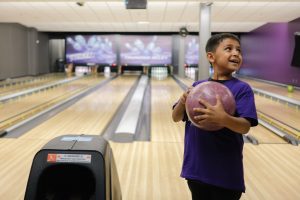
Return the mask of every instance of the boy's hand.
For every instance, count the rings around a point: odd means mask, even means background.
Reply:
[[[183,120],[185,111],[185,105],[187,97],[190,92],[192,88],[193,87],[189,87],[186,92],[183,93],[173,110],[172,114],[172,118],[174,122],[177,122]]]
[[[187,89],[188,90],[184,92],[180,98],[179,101],[182,105],[185,105],[186,100],[188,95],[193,87],[191,86]]]
[[[224,126],[223,124],[224,120],[228,114],[225,111],[223,105],[221,101],[220,96],[217,95],[216,97],[217,101],[215,106],[212,105],[208,102],[202,99],[199,99],[199,102],[206,108],[194,108],[194,111],[199,113],[201,114],[196,116],[193,118],[197,121],[198,121],[199,126],[204,127],[207,122],[214,124],[215,124],[218,126]]]

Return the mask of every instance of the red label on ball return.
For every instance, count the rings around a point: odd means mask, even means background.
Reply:
[[[49,162],[56,163],[54,162],[63,163],[91,163],[91,155],[87,154],[48,154],[47,158],[47,162]]]

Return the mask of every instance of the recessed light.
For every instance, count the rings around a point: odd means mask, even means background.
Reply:
[[[138,21],[138,24],[148,24],[150,22],[146,21]]]

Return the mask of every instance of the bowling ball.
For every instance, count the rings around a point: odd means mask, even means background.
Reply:
[[[289,85],[287,86],[288,92],[292,93],[294,90],[294,89],[293,85]]]
[[[200,128],[196,121],[195,121],[194,117],[201,114],[201,113],[192,111],[195,108],[205,108],[205,106],[199,102],[199,98],[204,100],[213,106],[217,103],[216,95],[219,95],[224,109],[228,114],[232,115],[235,113],[236,103],[235,105],[235,100],[231,92],[227,87],[220,83],[211,81],[207,81],[199,84],[193,88],[192,88],[187,97],[185,105],[186,110],[188,117],[190,120],[195,126]],[[202,127],[202,129],[210,131],[214,131],[222,129],[224,127],[216,126],[215,124],[211,123],[207,123],[203,129]]]

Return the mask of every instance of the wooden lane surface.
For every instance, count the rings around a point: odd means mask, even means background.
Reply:
[[[0,96],[5,96],[14,93],[29,89],[52,83],[53,82],[59,81],[65,79],[66,77],[65,75],[61,74],[56,74],[58,75],[53,75],[49,76],[41,77],[34,78],[34,80],[29,82],[21,83],[19,83],[5,87],[0,87]]]
[[[4,84],[8,84],[14,82],[24,81],[34,78],[31,76],[21,76],[23,77],[12,78],[0,80],[0,86],[2,86]]]
[[[183,144],[179,143],[147,142],[136,142],[131,144],[111,143],[114,152],[114,156],[117,161],[117,168],[122,186],[123,200],[163,200],[167,199],[190,200],[190,194],[185,182],[178,175],[181,166],[183,149]],[[246,193],[242,196],[241,200],[264,200],[268,199],[277,200],[288,199],[295,200],[300,198],[299,186],[300,176],[300,160],[299,162],[300,150],[298,146],[273,144],[255,146],[247,143],[244,150],[244,157],[246,188]],[[7,139],[1,139],[0,142],[0,172],[1,176],[0,183],[1,188],[0,193],[0,199],[20,200],[23,199],[25,189],[32,160],[36,150],[41,148],[48,140],[21,139],[23,140]],[[175,184],[178,180],[182,180],[181,184]]]
[[[272,84],[259,81],[258,81],[251,79],[243,78],[239,78],[239,79],[244,81],[248,83],[253,87],[270,92],[286,97],[292,98],[298,100],[300,100],[300,92],[299,90],[295,90],[292,93],[288,92],[287,88],[282,86],[272,85]]]
[[[262,126],[263,125],[259,125],[255,127],[250,128],[249,134],[253,136],[258,140],[259,144],[267,144],[265,143],[272,144],[287,144],[287,142],[285,141],[280,137],[274,133]]]
[[[151,79],[151,90],[152,88],[151,95],[151,140],[158,142],[183,142],[183,132],[184,128],[181,123],[174,123],[171,118],[172,114],[172,107],[175,102],[177,102],[180,97],[183,93],[183,91],[178,85],[172,78],[167,78],[169,79],[161,80]]]
[[[6,139],[2,138],[0,141],[0,188],[0,199],[15,200],[23,200],[29,174],[29,173],[33,158],[36,153],[42,146],[48,142],[48,140],[37,140],[31,139],[27,140],[11,139]]]
[[[255,95],[255,99],[257,110],[267,114],[276,119],[286,124],[299,130],[300,130],[300,114],[299,110],[296,109],[287,105],[283,105],[283,104],[264,97],[257,95]],[[242,78],[241,80],[245,81],[251,85],[253,87],[284,96],[300,100],[300,91],[296,90],[292,93],[288,93],[286,88],[279,86],[273,85],[266,83],[257,81],[250,79],[246,79]]]
[[[130,144],[114,143],[111,142],[111,144],[116,162],[123,198],[123,200],[189,200],[191,197],[188,189],[185,180],[179,177],[181,167],[183,151],[183,142],[152,142],[135,142]]]
[[[45,138],[50,139],[65,134],[93,134],[98,135],[102,132],[113,116],[121,103],[126,96],[131,87],[137,79],[136,75],[135,77],[120,77],[112,81],[106,85],[89,95],[77,102],[73,105],[65,110],[34,129],[28,132],[20,138],[45,139]]]
[[[178,76],[175,77],[180,80],[182,82],[187,86],[190,87],[188,86],[192,86],[192,85],[195,81],[189,78],[182,78]]]
[[[68,134],[93,134],[98,135],[103,130],[114,114],[118,107],[124,99],[130,88],[135,82],[137,77],[131,77],[120,77],[112,81],[98,90],[79,101],[73,105],[42,124],[31,130],[24,135],[16,139],[10,139],[0,138],[0,188],[0,199],[19,200],[24,199],[25,190],[33,157],[37,151],[51,139],[57,136]]]
[[[174,123],[171,118],[172,106],[178,99],[182,93],[181,89],[173,79],[169,78],[168,79],[159,81],[151,78],[151,142],[136,142],[128,144],[116,143],[110,142],[113,150],[121,185],[123,200],[179,200],[192,199],[184,179],[179,177],[181,168],[183,152],[183,143],[184,123]]]
[[[14,99],[10,101],[3,104],[2,104],[0,112],[0,123],[4,120],[17,115],[23,112],[33,108],[44,103],[48,102],[53,99],[57,98],[68,93],[72,93],[73,91],[83,89],[94,84],[95,84],[104,79],[103,75],[102,77],[89,77],[80,79],[57,87],[51,88],[47,90],[25,96],[18,99]]]
[[[111,143],[113,149],[122,188],[123,199],[128,200],[144,199],[149,200],[159,199],[160,200],[171,199],[190,200],[191,198],[188,187],[183,179],[179,177],[182,162],[183,148],[183,142],[180,141],[176,142],[173,136],[169,138],[165,137],[153,137],[158,139],[148,142],[137,142],[130,144]],[[242,197],[243,200],[261,200],[270,199],[274,200],[291,199],[299,199],[298,190],[300,186],[298,181],[299,176],[294,177],[294,173],[300,174],[300,170],[298,158],[300,154],[299,147],[286,144],[279,144],[259,145],[245,144],[244,154],[245,172],[245,176],[247,191]],[[164,89],[165,85],[170,89],[173,81],[167,80],[160,82],[152,81],[152,95],[159,94],[163,101],[158,103],[164,105],[159,109],[163,109],[166,104],[162,103],[168,98],[163,96],[159,91],[164,91],[164,96],[169,96],[176,91]],[[151,129],[151,135],[159,134],[166,135],[166,129],[172,130],[177,126],[169,127],[165,129]],[[152,120],[151,127],[160,126],[164,126],[169,119],[164,119],[160,118],[160,120]],[[152,96],[152,111],[156,111],[157,103],[156,98]],[[179,134],[183,134],[183,123],[179,123],[177,127]],[[169,105],[178,98],[170,99]],[[181,94],[180,87],[176,93]],[[254,132],[261,130],[253,130]]]
[[[137,142],[130,144],[110,143],[114,151],[114,156],[117,161],[117,167],[122,188],[123,200],[166,200],[170,199],[187,200],[191,199],[190,193],[185,181],[179,177],[182,161],[183,147],[183,143],[151,142]],[[272,144],[255,146],[250,144],[246,144],[244,150],[244,164],[245,172],[246,192],[242,196],[241,200],[266,200],[270,199],[275,200],[289,199],[293,200],[299,199],[300,195],[299,191],[300,187],[299,183],[300,179],[300,160],[299,162],[300,151],[299,147],[285,144]]]
[[[298,159],[300,155],[300,147],[286,144],[269,144],[254,146],[255,145],[245,144],[244,155],[245,178],[246,184],[246,192],[241,199],[248,200],[281,200],[286,199],[293,200],[300,199],[300,160]]]
[[[58,76],[65,75],[65,73],[64,72],[61,72],[57,73],[50,73],[44,74],[33,76],[30,75],[26,76],[17,77],[9,78],[1,80],[0,81],[0,86],[4,84],[8,84],[10,83],[26,81],[34,79],[42,79],[47,77]]]
[[[258,95],[255,95],[255,101],[257,110],[267,114],[268,115],[286,124],[299,130],[300,130],[300,111],[294,108],[272,100]]]
[[[168,199],[188,200],[191,199],[188,189],[184,180],[179,175],[182,162],[183,148],[183,142],[158,140],[160,141],[142,142],[136,142],[129,144],[111,143],[115,157],[123,194],[124,200],[133,200],[137,199],[150,200],[159,199],[163,200]],[[246,143],[244,152],[245,174],[247,192],[243,195],[242,199],[247,200],[261,200],[270,199],[274,200],[291,199],[299,199],[299,183],[300,165],[299,161],[300,151],[299,147],[290,145],[276,144],[260,145],[256,146]],[[5,199],[16,200],[23,199],[25,188],[27,182],[29,170],[33,156],[49,139],[62,133],[59,127],[66,126],[71,127],[73,118],[77,113],[71,113],[72,117],[66,114],[64,117],[52,117],[59,119],[53,120],[46,126],[41,125],[20,138],[16,139],[0,139],[0,199]],[[178,126],[178,132],[183,133],[183,122]],[[93,98],[89,103],[93,104],[105,96],[98,99]],[[125,89],[121,88],[114,91],[118,94]],[[63,128],[69,133],[73,133],[73,129]],[[102,88],[98,92],[102,94],[107,89]],[[52,132],[59,131],[56,135],[49,136]],[[52,131],[46,131],[46,128],[52,129]],[[178,93],[182,92],[178,86]],[[79,110],[81,104],[76,106]],[[124,79],[120,84],[124,85]],[[82,123],[87,120],[81,119]],[[64,119],[65,124],[61,123]],[[167,134],[164,132],[158,134]],[[165,123],[162,119],[161,123]]]

